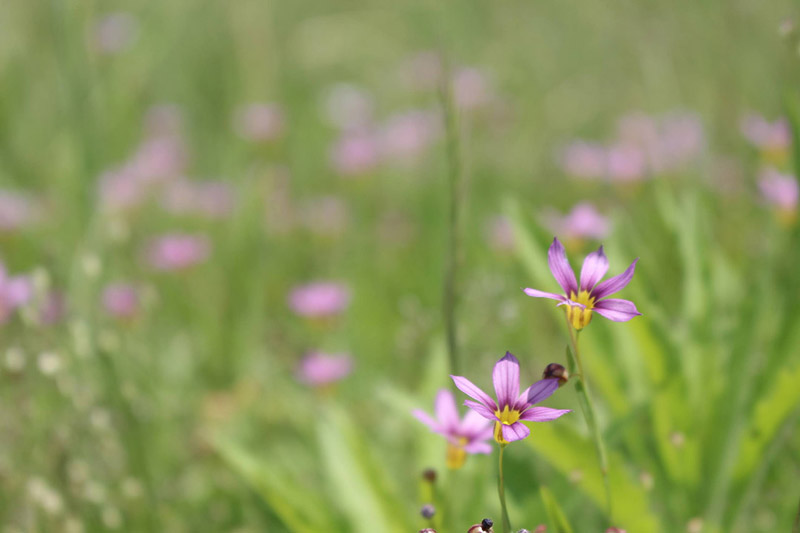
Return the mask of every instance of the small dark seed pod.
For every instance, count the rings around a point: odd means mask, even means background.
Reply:
[[[483,531],[487,532],[491,530],[493,525],[493,520],[489,518],[484,518],[481,523],[481,527]]]
[[[429,482],[432,483],[436,481],[437,475],[436,471],[432,468],[428,468],[423,471],[422,476],[424,480]]]
[[[559,387],[567,383],[568,379],[568,373],[564,366],[557,363],[550,363],[545,369],[543,373],[543,379],[558,379]]]

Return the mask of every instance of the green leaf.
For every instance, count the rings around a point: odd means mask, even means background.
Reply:
[[[540,486],[540,493],[550,522],[557,533],[572,533],[573,530],[563,511],[557,502],[551,491],[545,486]]]

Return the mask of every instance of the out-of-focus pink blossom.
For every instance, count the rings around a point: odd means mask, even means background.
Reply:
[[[166,185],[162,196],[162,205],[164,209],[173,214],[194,214],[210,218],[219,218],[227,216],[233,210],[235,201],[233,189],[229,184],[221,181],[194,181],[183,178]]]
[[[588,179],[600,179],[606,177],[607,167],[607,159],[604,147],[600,144],[583,141],[575,141],[566,146],[563,151],[561,157],[561,163],[566,173],[579,178]]]
[[[205,261],[211,253],[211,243],[207,237],[198,235],[178,234],[168,234],[153,239],[146,248],[146,259],[152,268],[163,271],[172,271],[185,269]]]
[[[492,217],[487,221],[486,236],[488,243],[494,248],[498,250],[509,250],[513,249],[515,244],[513,227],[510,220],[505,215],[497,215]]]
[[[5,190],[0,190],[0,231],[15,231],[35,221],[38,217],[38,211],[33,200],[30,196],[21,193]]]
[[[783,211],[793,212],[797,210],[799,190],[797,179],[793,175],[787,174],[783,174],[772,168],[767,168],[762,170],[759,176],[758,183],[759,190],[763,198],[770,204]]]
[[[312,233],[323,236],[335,236],[341,234],[345,229],[348,223],[349,217],[349,213],[346,205],[340,198],[333,196],[322,196],[324,197],[313,198],[305,202],[301,209],[301,214],[303,223]]]
[[[93,29],[93,43],[96,50],[101,53],[106,54],[115,54],[123,51],[131,47],[137,39],[139,31],[138,21],[134,16],[129,13],[121,12],[108,14],[97,20]]]
[[[315,282],[293,288],[289,294],[288,303],[292,311],[301,316],[313,318],[321,318],[335,315],[341,313],[349,305],[351,297],[350,291],[344,284],[333,282]]]
[[[403,64],[400,70],[401,77],[407,85],[416,90],[428,91],[437,89],[441,83],[443,70],[441,57],[437,52],[431,51],[428,51],[419,53],[412,57]]]
[[[384,126],[381,133],[381,152],[387,157],[396,162],[405,163],[412,163],[418,159],[428,147],[440,137],[442,130],[441,119],[437,113],[421,110],[413,110],[390,117]]]
[[[608,218],[599,213],[595,207],[589,203],[579,203],[573,207],[571,211],[564,216],[554,215],[550,215],[547,219],[549,228],[554,233],[562,235],[566,240],[581,239],[589,239],[600,240],[608,236],[610,229],[610,222]]]
[[[180,135],[183,127],[183,118],[181,110],[176,104],[158,104],[148,109],[144,121],[146,137],[175,136]]]
[[[51,290],[45,294],[44,298],[40,305],[38,310],[39,320],[42,324],[49,325],[56,324],[62,320],[66,314],[67,308],[66,299],[63,292],[58,290]]]
[[[490,84],[483,73],[479,70],[475,68],[461,68],[453,73],[452,82],[452,87],[454,102],[457,107],[467,110],[476,109],[489,103],[492,97]]]
[[[238,135],[246,140],[257,142],[266,142],[274,140],[283,134],[285,127],[285,118],[283,110],[276,103],[253,103],[238,109],[234,118],[234,128]]]
[[[329,354],[321,352],[311,352],[302,359],[296,371],[296,377],[302,383],[310,386],[317,387],[328,385],[341,380],[346,377],[352,372],[354,364],[352,357],[348,354],[343,353],[337,354]]]
[[[366,174],[375,169],[380,162],[380,146],[375,134],[366,129],[347,133],[335,142],[331,149],[330,158],[332,166],[337,173],[344,176],[358,176]]]
[[[33,293],[33,287],[31,281],[28,276],[18,276],[10,277],[7,272],[4,265],[0,262],[0,323],[6,323],[14,311],[19,307],[30,301]]]
[[[638,181],[644,178],[647,170],[645,155],[636,147],[632,145],[622,144],[617,144],[608,148],[607,153],[607,176],[611,181],[624,182]]]
[[[105,309],[110,315],[116,318],[128,319],[134,316],[138,313],[140,306],[140,299],[138,291],[136,287],[132,285],[124,283],[116,283],[108,285],[104,290],[102,297],[102,302]]]
[[[755,113],[749,113],[742,118],[740,125],[741,132],[748,141],[756,147],[763,150],[772,151],[780,151],[787,150],[791,143],[791,130],[788,121],[784,118],[780,118],[771,123],[762,116]]]
[[[364,130],[372,122],[374,102],[367,92],[360,88],[350,84],[340,83],[331,87],[324,96],[324,114],[330,124],[341,130]]]
[[[136,179],[145,184],[156,183],[161,183],[170,179],[178,177],[184,174],[188,161],[185,145],[182,138],[176,135],[162,135],[148,138],[140,145],[129,164],[132,172],[136,175]]]

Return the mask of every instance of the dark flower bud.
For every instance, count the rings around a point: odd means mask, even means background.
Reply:
[[[420,512],[421,516],[426,519],[432,519],[435,514],[435,507],[431,504],[426,504],[422,506]]]
[[[422,476],[424,480],[433,483],[436,481],[437,475],[436,471],[432,468],[428,468],[423,471]]]
[[[483,531],[487,532],[491,530],[493,525],[493,521],[489,518],[484,518],[481,523],[481,527]]]
[[[568,373],[564,366],[557,363],[550,363],[545,369],[543,373],[543,379],[550,379],[554,378],[559,380],[559,387],[567,383],[568,379]]]

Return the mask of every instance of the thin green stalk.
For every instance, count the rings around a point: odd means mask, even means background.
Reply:
[[[460,229],[463,171],[460,154],[458,127],[451,95],[450,76],[447,64],[443,56],[442,83],[439,93],[444,119],[448,168],[448,221],[448,236],[444,282],[443,309],[450,369],[452,374],[459,374],[459,354],[456,322],[458,307],[458,273],[461,256]]]
[[[798,505],[798,510],[793,524],[792,533],[800,533],[800,505]]]
[[[594,407],[583,370],[578,341],[579,334],[567,320],[567,326],[569,333],[572,348],[567,350],[568,360],[572,374],[576,368],[578,373],[573,376],[575,381],[575,389],[578,394],[580,407],[588,426],[593,439],[603,479],[606,497],[607,513],[609,522],[612,526],[614,522],[613,511],[613,502],[610,484],[607,454],[600,430],[597,421]]]
[[[505,496],[504,486],[503,463],[503,453],[506,445],[502,443],[499,447],[498,483],[498,494],[501,506],[502,518],[502,533],[510,533],[511,529],[510,520],[508,514]]]

